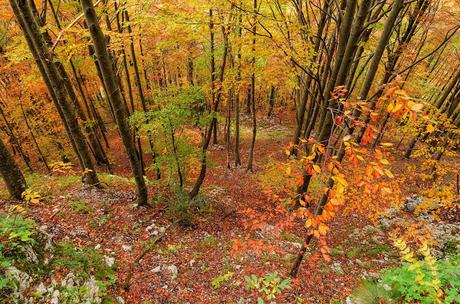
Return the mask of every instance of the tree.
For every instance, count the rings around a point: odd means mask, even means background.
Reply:
[[[11,196],[16,199],[21,199],[21,195],[26,189],[27,185],[24,177],[19,167],[14,160],[14,159],[7,149],[1,138],[0,139],[0,172],[4,180],[8,190]]]
[[[66,126],[66,130],[75,152],[79,158],[81,167],[83,171],[83,181],[90,185],[97,185],[99,182],[84,136],[79,126],[73,110],[68,100],[68,95],[66,91],[65,82],[48,48],[47,44],[33,15],[28,0],[10,0],[10,3],[19,24],[25,37],[30,50],[34,57],[38,67],[46,84],[63,122]]]
[[[130,162],[132,172],[136,181],[138,200],[138,205],[143,206],[147,205],[148,194],[140,162],[136,156],[134,142],[132,139],[132,133],[127,121],[127,114],[122,99],[119,86],[115,78],[115,74],[113,70],[112,61],[108,53],[106,40],[100,27],[94,6],[91,0],[81,0],[82,6],[95,51],[99,64],[105,85],[109,93],[108,97],[113,109],[116,120],[124,146]]]

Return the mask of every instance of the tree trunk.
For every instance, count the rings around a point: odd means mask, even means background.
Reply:
[[[134,143],[131,137],[132,132],[128,124],[126,111],[122,99],[119,87],[115,77],[111,60],[107,49],[106,40],[99,25],[95,10],[93,5],[92,0],[81,0],[82,7],[91,36],[94,47],[95,53],[98,59],[105,85],[109,93],[108,98],[112,105],[120,134],[128,156],[137,187],[138,200],[138,205],[147,205],[148,194],[140,163],[136,156],[135,151]]]
[[[69,102],[65,86],[65,81],[62,77],[55,63],[53,56],[48,49],[47,43],[44,39],[28,4],[27,0],[10,0],[10,3],[24,33],[31,45],[29,45],[34,56],[37,56],[36,61],[40,61],[42,69],[39,67],[45,80],[46,84],[52,86],[47,89],[54,93],[56,97],[58,111],[62,112],[64,124],[66,121],[68,125],[69,138],[73,141],[76,154],[79,155],[83,172],[83,181],[90,185],[95,185],[99,183],[93,163],[91,159],[90,153],[83,134],[79,126],[75,115]]]
[[[241,43],[238,47],[237,56],[238,63],[237,70],[236,81],[235,104],[235,146],[234,148],[235,166],[241,166],[240,147],[240,98],[241,92],[240,83],[242,79],[241,70],[242,64]],[[238,19],[238,25],[237,34],[239,39],[241,40],[242,34],[242,25],[241,27],[242,19],[242,14],[240,11]]]
[[[20,103],[20,106],[23,117],[29,132],[35,145],[40,158],[44,164],[49,174],[50,172],[51,174],[51,170],[45,157],[41,150],[40,146],[37,141],[32,129],[30,126],[29,122],[23,107],[22,103]]]
[[[0,172],[4,180],[8,190],[11,196],[16,199],[21,199],[21,195],[26,189],[26,182],[24,177],[20,169],[7,149],[0,137]]]
[[[251,76],[250,99],[251,105],[252,127],[252,136],[251,143],[249,151],[248,161],[246,171],[249,172],[253,172],[253,167],[254,151],[256,139],[257,129],[256,106],[256,97],[255,99],[256,92],[255,87],[256,75],[255,77],[256,62],[255,51],[256,51],[257,19],[257,0],[254,0],[254,18],[253,22],[254,22],[252,29],[253,36],[252,43],[252,57],[251,64],[252,72]]]

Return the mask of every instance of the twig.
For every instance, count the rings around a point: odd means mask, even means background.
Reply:
[[[78,15],[66,28],[60,31],[56,39],[51,48],[51,49],[53,52],[57,45],[65,31],[69,30],[72,27],[84,16],[84,13]],[[97,7],[98,4],[102,2],[102,0],[98,0],[94,5],[94,7]]]

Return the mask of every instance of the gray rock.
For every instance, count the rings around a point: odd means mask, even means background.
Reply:
[[[336,274],[340,275],[344,275],[345,273],[340,263],[341,262],[334,262],[331,267],[331,268]]]
[[[25,272],[23,272],[15,267],[13,266],[9,266],[5,271],[5,276],[7,279],[14,280],[18,282],[17,289],[18,292],[21,293],[30,287],[31,284],[33,280],[31,276]]]
[[[53,294],[52,292],[52,297],[50,303],[53,304],[59,304],[59,298],[60,294],[59,290],[54,290]]]
[[[173,280],[175,280],[177,278],[178,274],[178,270],[177,266],[173,265],[169,265],[168,267],[167,265],[167,269],[170,273],[171,271],[172,279]]]
[[[46,292],[47,294],[47,289],[45,285],[44,285],[42,281],[36,288],[35,291],[41,295],[45,294]]]
[[[86,292],[84,298],[85,302],[83,303],[100,303],[103,301],[98,296],[100,289],[94,276],[92,276],[83,284],[83,288],[84,288]]]
[[[132,246],[128,245],[122,245],[123,250],[128,251],[128,252],[132,251]]]
[[[401,219],[396,217],[394,218],[381,217],[379,220],[379,223],[383,229],[387,229],[394,225],[395,224]]]
[[[158,266],[154,268],[151,270],[153,273],[159,273],[161,270],[161,266]]]
[[[419,196],[415,195],[411,195],[413,196],[406,197],[404,203],[404,209],[409,212],[414,212],[419,205],[423,202],[423,198]]]
[[[108,267],[112,267],[113,266],[115,262],[115,258],[113,257],[111,257],[104,255],[104,258],[106,263]]]
[[[65,278],[61,281],[61,286],[71,288],[75,286],[76,278],[73,272],[72,272],[68,274],[67,274]]]

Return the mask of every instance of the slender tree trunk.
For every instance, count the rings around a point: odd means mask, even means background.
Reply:
[[[290,152],[292,156],[293,155],[297,154],[297,146],[300,142],[300,138],[305,119],[307,101],[310,99],[310,104],[313,104],[312,100],[313,96],[311,96],[309,91],[311,83],[313,79],[310,75],[307,75],[299,106],[296,109],[296,128],[294,132],[293,141],[293,146]],[[322,57],[317,55],[321,45],[323,33],[325,27],[328,21],[328,14],[330,7],[330,0],[326,0],[323,4],[321,11],[321,17],[316,34],[316,37],[314,45],[314,53],[312,61],[316,63],[318,58]],[[297,8],[298,12],[297,13],[299,21],[304,27],[307,26],[305,19],[302,17],[303,15],[301,8]]]
[[[124,10],[125,22],[127,22],[127,26],[128,32],[130,36],[130,50],[131,56],[133,63],[133,67],[135,76],[135,80],[138,91],[138,93],[141,103],[144,114],[148,111],[146,100],[143,92],[141,78],[134,46],[134,40],[132,36],[133,35],[131,27],[129,24],[130,20],[127,10]],[[151,134],[148,132],[148,140],[152,156],[153,162],[155,165],[157,156],[154,145],[154,140]],[[159,167],[157,167],[156,174],[157,179],[160,179],[160,174]],[[149,122],[146,115],[146,123],[150,123]],[[138,148],[141,149],[140,143]]]
[[[275,103],[276,95],[276,90],[275,86],[271,86],[269,97],[269,108],[267,114],[267,118],[271,118],[271,116],[272,116]]]
[[[29,132],[31,136],[36,148],[40,158],[45,166],[49,174],[51,172],[50,168],[46,159],[38,143],[31,127],[30,126],[29,122],[23,107],[22,103],[20,103],[20,106],[23,117]]]
[[[240,84],[242,79],[241,70],[242,65],[241,42],[238,46],[237,57],[238,62],[236,79],[236,83],[237,87],[236,86],[235,101],[235,143],[234,152],[235,162],[235,166],[241,166],[240,145],[240,103],[241,89]],[[242,14],[240,11],[238,19],[238,25],[237,34],[239,39],[241,40],[242,34],[242,25],[241,27],[242,19]],[[241,6],[241,1],[240,4]]]
[[[95,185],[99,183],[93,163],[91,159],[90,153],[82,132],[68,99],[65,85],[65,81],[62,77],[59,70],[55,64],[53,56],[48,49],[47,43],[44,39],[28,4],[27,0],[10,0],[10,3],[17,18],[22,28],[24,35],[28,37],[33,45],[29,45],[34,56],[38,56],[35,61],[40,61],[43,68],[42,72],[46,72],[42,75],[48,85],[52,85],[47,89],[55,94],[58,103],[57,107],[62,113],[64,117],[63,121],[68,123],[69,138],[73,140],[76,154],[80,156],[81,164],[83,171],[83,181],[90,185]]]
[[[0,137],[0,172],[3,178],[9,192],[12,197],[16,199],[21,199],[21,195],[27,188],[25,179],[20,169],[7,149]]]
[[[7,119],[3,110],[2,106],[0,104],[0,114],[2,117],[4,121],[6,128],[8,132],[7,133],[10,137],[14,145],[18,151],[22,159],[26,165],[30,172],[33,172],[33,169],[31,165],[29,156],[25,153],[19,140],[15,134],[14,133],[13,129],[10,124],[10,123]]]
[[[251,69],[252,67],[250,94],[251,109],[252,123],[252,138],[250,147],[249,152],[248,161],[246,171],[249,172],[253,172],[253,166],[254,152],[256,140],[257,129],[256,106],[256,96],[255,98],[256,92],[255,87],[256,77],[255,72],[256,74],[256,60],[255,53],[256,49],[257,21],[257,0],[254,0],[254,18],[253,22],[254,22],[252,29],[253,34],[252,47],[252,52]]]
[[[127,114],[122,99],[119,87],[113,69],[112,63],[107,48],[106,40],[100,28],[95,10],[93,5],[92,0],[81,0],[83,10],[90,33],[96,55],[100,65],[102,75],[107,89],[110,93],[108,97],[113,107],[116,120],[126,152],[128,156],[133,174],[136,182],[138,198],[137,197],[138,205],[148,205],[147,199],[148,199],[147,189],[143,175],[141,165],[135,154],[135,148],[131,136],[132,133],[127,121]]]
[[[380,60],[383,54],[383,52],[390,38],[396,20],[404,4],[404,0],[395,0],[389,16],[385,24],[384,29],[375,53],[370,67],[364,83],[360,93],[361,99],[365,100],[367,97],[372,83],[375,77]],[[313,235],[309,234],[302,245],[295,262],[291,269],[291,278],[296,276],[307,247],[311,241]],[[315,210],[314,216],[321,215],[329,199],[329,190],[324,194],[323,194]],[[336,160],[340,163],[343,159],[346,153],[345,145],[342,145],[337,154]],[[332,189],[334,185],[334,181],[333,176],[330,176],[327,182],[327,189]],[[347,133],[351,135],[354,131],[354,127],[349,127]],[[356,118],[359,116],[360,112],[355,110],[353,114]]]
[[[390,39],[396,22],[400,12],[404,5],[404,0],[396,0],[393,2],[393,6],[389,16],[385,23],[385,25],[368,70],[362,86],[358,97],[362,100],[367,100],[371,87],[374,82],[375,78],[377,74],[379,64]],[[369,103],[370,111],[366,115],[364,120],[366,126],[369,123],[371,115],[371,111],[375,109],[376,100],[372,99]],[[365,127],[356,138],[356,142],[360,143],[362,138],[365,133]],[[361,111],[358,109],[353,110],[353,116],[357,118],[361,115]]]
[[[215,71],[214,48],[214,30],[213,11],[212,7],[209,11],[210,21],[209,25],[210,31],[211,45],[210,43],[211,51],[211,97],[214,102],[211,106],[211,112],[216,114],[222,97],[222,83],[223,83],[228,53],[229,44],[228,39],[228,34],[223,30],[224,46],[223,58],[219,78],[219,84],[216,96],[215,91]],[[206,176],[207,168],[207,152],[211,139],[213,133],[213,129],[216,125],[217,118],[214,114],[210,124],[207,130],[204,131],[202,138],[201,161],[201,166],[200,173],[192,189],[188,196],[192,199],[197,196]]]

